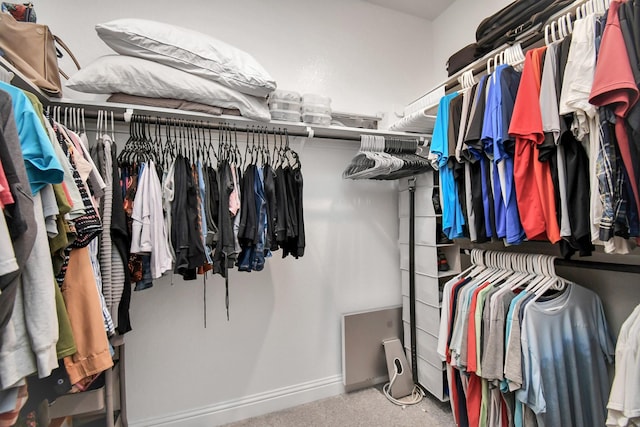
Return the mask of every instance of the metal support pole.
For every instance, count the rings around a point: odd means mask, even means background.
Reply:
[[[409,289],[410,311],[411,358],[412,373],[415,384],[418,380],[417,357],[416,334],[416,306],[415,283],[415,195],[416,181],[415,177],[409,177],[409,184],[410,215],[409,220]]]

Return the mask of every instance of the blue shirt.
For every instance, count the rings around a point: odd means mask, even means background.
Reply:
[[[449,108],[451,100],[459,94],[456,92],[441,98],[439,105],[430,148],[430,153],[436,157],[439,171],[442,200],[443,232],[451,239],[458,238],[463,236],[463,226],[465,222],[458,196],[457,185],[454,178],[453,169],[448,166],[448,140]]]
[[[496,163],[501,160],[501,155],[498,142],[502,129],[501,100],[502,95],[501,91],[500,78],[502,70],[508,66],[500,65],[488,79],[487,100],[483,125],[482,140],[484,147],[485,154],[490,159],[488,173],[492,174],[493,192],[493,197],[496,237],[502,239],[506,234],[506,212],[504,204],[502,201],[502,190],[497,169],[496,168]]]
[[[503,200],[505,207],[506,240],[508,244],[518,244],[524,241],[526,236],[520,220],[516,196],[514,178],[514,142],[508,132],[521,76],[520,72],[515,71],[511,66],[503,70],[500,77],[501,95],[501,118],[502,126],[497,136],[498,138],[495,145],[494,156],[497,162],[502,162],[504,169],[505,185],[502,189],[503,193]]]
[[[64,177],[64,172],[55,152],[47,133],[43,127],[39,117],[27,96],[19,88],[0,81],[0,89],[10,94],[19,138],[22,150],[27,175],[30,182],[31,190],[35,196],[43,187],[49,184],[58,184],[62,182]]]

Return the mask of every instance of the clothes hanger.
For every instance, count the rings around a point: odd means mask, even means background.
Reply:
[[[487,75],[490,75],[491,73],[491,64],[493,60],[494,62],[494,57],[493,59],[492,57],[487,60]]]
[[[255,145],[255,128],[252,124],[251,129],[251,135],[249,134],[250,130],[249,126],[247,124],[246,133],[246,142],[243,162],[250,158],[249,164],[253,163],[253,148],[252,144]]]
[[[102,120],[103,110],[98,110],[98,115],[96,123],[96,142],[100,139],[101,131]]]
[[[85,115],[85,110],[86,109],[82,108],[80,110],[81,119],[82,133],[87,134],[86,128]]]
[[[554,257],[547,256],[546,263],[546,271],[548,275],[547,279],[540,284],[533,292],[535,294],[532,301],[536,301],[548,291],[553,290],[562,291],[564,288],[564,284],[560,278],[555,275],[554,264]]]

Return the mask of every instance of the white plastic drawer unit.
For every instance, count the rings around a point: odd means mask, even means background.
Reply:
[[[415,230],[414,234],[416,245],[436,245],[436,238],[435,234],[436,226],[436,217],[415,217]],[[409,230],[409,217],[399,219],[399,243],[405,244],[409,244],[409,239],[410,235]]]
[[[416,299],[435,307],[439,307],[441,302],[438,281],[434,278],[420,274],[415,274],[415,293]],[[402,294],[404,296],[410,296],[410,273],[406,270],[401,270]]]
[[[445,365],[441,362],[434,366],[419,356],[417,358],[418,383],[422,386],[429,392],[441,401],[445,401],[449,400],[447,379]],[[411,363],[411,349],[405,345],[405,352],[410,365]]]
[[[419,328],[434,336],[438,336],[440,317],[440,311],[439,307],[434,307],[416,299],[416,311],[415,315],[416,317],[415,325]],[[403,296],[403,321],[410,323],[410,313],[409,296]]]
[[[437,262],[438,258],[437,253],[437,249],[435,246],[415,245],[415,272],[424,275],[436,278],[438,277],[438,271]],[[409,245],[400,243],[400,268],[404,270],[409,270]]]
[[[435,217],[435,212],[432,199],[432,189],[425,187],[417,187],[415,194],[415,213],[416,217]],[[399,191],[399,218],[408,218],[410,214],[410,199],[408,190]]]
[[[437,352],[437,348],[438,338],[426,332],[419,328],[416,328],[416,347],[417,355],[434,366],[437,366],[442,363],[441,359]],[[411,334],[410,323],[406,322],[403,322],[404,332],[404,343],[405,347],[410,348],[411,344]]]

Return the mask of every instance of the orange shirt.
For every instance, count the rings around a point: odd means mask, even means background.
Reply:
[[[520,84],[515,102],[513,114],[508,133],[515,138],[514,179],[516,190],[516,196],[521,223],[529,240],[546,238],[553,243],[560,241],[560,229],[557,221],[554,189],[548,162],[539,162],[538,153],[535,146],[544,142],[544,135],[539,100],[542,72],[543,56],[547,47],[542,47],[527,52]]]

